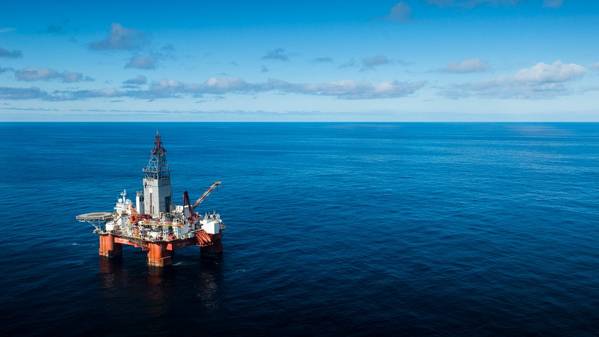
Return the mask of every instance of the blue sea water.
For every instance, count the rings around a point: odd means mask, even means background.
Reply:
[[[508,124],[196,123],[112,123],[100,124],[66,123],[34,124],[0,123],[0,271],[0,336],[414,336],[599,336],[599,124]],[[159,128],[168,152],[176,202],[186,189],[194,199],[217,178],[224,185],[203,204],[203,210],[219,210],[227,226],[224,238],[225,253],[221,259],[203,259],[195,246],[175,252],[175,266],[162,273],[147,269],[144,252],[128,247],[121,262],[107,262],[97,255],[98,242],[90,227],[73,219],[79,213],[110,210],[123,187],[132,193],[141,186],[141,170],[148,160],[154,133]]]

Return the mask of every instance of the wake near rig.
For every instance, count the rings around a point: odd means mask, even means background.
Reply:
[[[149,266],[164,267],[172,264],[173,251],[177,248],[194,245],[199,246],[202,254],[222,254],[222,232],[224,225],[218,213],[213,212],[202,215],[196,212],[197,208],[222,182],[216,181],[191,205],[187,190],[183,195],[183,205],[173,205],[172,200],[172,192],[169,168],[166,159],[166,150],[163,146],[160,135],[156,133],[154,145],[148,164],[143,170],[143,191],[136,192],[135,207],[124,189],[120,195],[112,212],[98,212],[82,214],[76,217],[77,221],[91,223],[95,228],[94,232],[99,236],[99,255],[109,258],[122,257],[122,245],[129,245],[147,251],[147,261]]]

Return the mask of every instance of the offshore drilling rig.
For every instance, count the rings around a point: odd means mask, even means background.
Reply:
[[[137,192],[134,207],[125,189],[120,195],[112,212],[98,212],[82,214],[76,217],[77,221],[91,223],[95,228],[94,232],[99,236],[99,255],[109,258],[114,258],[122,256],[122,245],[129,245],[147,251],[147,261],[149,266],[164,267],[172,264],[172,256],[175,249],[192,245],[198,245],[202,253],[222,253],[222,232],[224,225],[218,213],[206,213],[202,216],[195,210],[222,182],[216,181],[191,205],[187,190],[183,194],[183,205],[173,205],[172,200],[172,192],[169,167],[166,158],[166,150],[163,146],[159,133],[157,131],[149,162],[143,170],[143,191]]]

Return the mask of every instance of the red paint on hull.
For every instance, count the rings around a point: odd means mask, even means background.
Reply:
[[[222,233],[216,234],[209,234],[203,231],[197,231],[195,237],[189,239],[168,241],[153,242],[140,240],[108,234],[103,234],[99,235],[99,255],[109,258],[113,258],[122,256],[122,245],[129,245],[147,251],[147,261],[149,266],[158,267],[164,267],[172,265],[172,260],[173,252],[178,248],[195,245],[200,247],[202,253],[215,253],[220,254],[223,252],[222,237]]]

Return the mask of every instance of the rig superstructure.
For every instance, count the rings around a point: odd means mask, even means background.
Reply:
[[[195,210],[222,182],[217,181],[210,186],[197,201],[191,204],[187,190],[183,194],[183,205],[174,205],[172,201],[172,192],[169,167],[166,158],[166,150],[163,146],[160,135],[156,133],[154,145],[148,164],[143,170],[143,191],[136,192],[135,205],[127,197],[126,189],[121,193],[112,212],[98,212],[82,214],[76,217],[77,221],[90,223],[95,227],[94,231],[99,237],[99,255],[109,258],[114,258],[122,256],[122,245],[129,245],[147,251],[148,266],[164,267],[172,264],[173,251],[177,248],[193,245],[199,246],[202,253],[222,253],[222,232],[224,225],[219,214],[214,212],[202,215]]]

